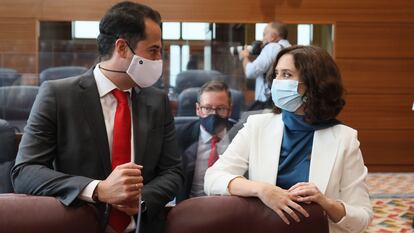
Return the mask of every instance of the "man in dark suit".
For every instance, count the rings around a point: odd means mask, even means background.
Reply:
[[[183,158],[184,184],[177,197],[177,203],[190,197],[204,196],[204,175],[207,168],[212,165],[218,159],[218,155],[222,153],[227,147],[229,143],[227,132],[233,124],[229,119],[231,112],[231,94],[227,85],[221,81],[212,81],[205,84],[201,87],[196,106],[196,112],[199,117],[199,119],[177,127],[177,137],[180,150]]]
[[[100,211],[103,230],[107,232],[128,232],[134,230],[136,224],[134,216],[141,210],[142,215],[141,232],[163,232],[163,210],[165,204],[175,197],[183,179],[180,159],[176,142],[173,116],[170,111],[168,98],[161,90],[151,87],[159,78],[162,72],[160,16],[158,12],[144,5],[130,2],[122,2],[115,5],[105,14],[100,23],[100,34],[98,38],[98,48],[102,61],[84,74],[76,77],[47,82],[42,85],[31,112],[12,172],[12,179],[15,192],[56,197],[66,206],[88,203],[94,203]],[[143,206],[139,210],[139,200]]]

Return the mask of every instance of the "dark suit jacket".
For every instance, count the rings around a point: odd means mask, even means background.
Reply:
[[[43,83],[32,109],[19,149],[15,165],[12,170],[12,181],[16,192],[56,197],[65,205],[69,206],[79,201],[77,197],[86,186],[94,179],[104,180],[111,172],[111,164],[109,148],[103,114],[96,84],[92,69],[80,76],[53,81]],[[135,155],[135,163],[143,165],[144,187],[142,193],[142,197],[148,208],[142,223],[143,227],[142,232],[156,232],[161,223],[152,223],[162,217],[164,205],[174,198],[182,182],[181,159],[177,151],[174,122],[166,95],[160,90],[151,87],[146,89],[132,88],[132,112]],[[100,204],[96,205],[102,214],[103,228],[106,224],[108,205]]]
[[[189,198],[195,170],[195,163],[197,158],[198,144],[199,137],[200,133],[200,120],[196,120],[185,124],[181,125],[177,127],[177,137],[179,148],[180,153],[182,156],[182,162],[184,177],[184,184],[180,190],[176,198],[177,203]],[[228,130],[233,126],[233,122],[229,121]]]

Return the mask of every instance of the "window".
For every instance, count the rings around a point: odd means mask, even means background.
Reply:
[[[73,21],[72,24],[72,33],[73,33],[72,37],[75,39],[95,39],[98,37],[99,33],[99,21]]]

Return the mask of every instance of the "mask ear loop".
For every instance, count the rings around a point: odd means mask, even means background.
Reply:
[[[127,40],[125,40],[126,43],[128,47],[134,55],[136,55],[134,51],[130,45],[129,44]]]
[[[102,67],[99,63],[98,67],[103,70],[110,72],[121,73],[126,73],[126,71],[122,71],[109,69]],[[131,50],[134,55],[135,55],[135,53],[132,49],[127,41],[127,40],[124,39],[126,44],[127,44],[128,48]],[[113,37],[117,39],[116,40],[120,38],[119,36],[115,36]]]

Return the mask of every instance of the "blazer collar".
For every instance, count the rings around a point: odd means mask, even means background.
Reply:
[[[278,171],[279,160],[281,144],[282,143],[283,131],[284,125],[280,114],[275,114],[272,119],[267,126],[260,129],[263,131],[267,131],[270,133],[262,133],[267,136],[265,136],[262,142],[259,142],[259,147],[266,148],[271,148],[267,150],[262,150],[262,155],[259,156],[264,160],[262,164],[266,164],[266,166],[270,169],[262,174],[265,176],[259,178],[271,184],[275,184]]]
[[[134,157],[137,164],[142,164],[144,160],[145,151],[147,142],[148,134],[153,124],[152,123],[151,111],[152,105],[150,99],[148,99],[146,95],[142,92],[140,88],[135,87],[132,91],[132,95],[131,99],[132,103],[132,113],[134,141],[134,149],[135,153]]]
[[[94,136],[93,139],[95,143],[95,147],[97,150],[100,156],[102,166],[106,174],[109,174],[111,171],[111,167],[109,147],[109,143],[107,138],[107,134],[104,120],[102,108],[96,83],[93,74],[94,67],[89,70],[81,77],[79,82],[80,90],[81,102],[83,110],[84,115],[92,132],[94,132]]]
[[[310,168],[309,181],[313,183],[320,189],[321,193],[325,193],[335,161],[337,156],[339,145],[338,140],[333,133],[333,127],[315,131],[311,156]]]

